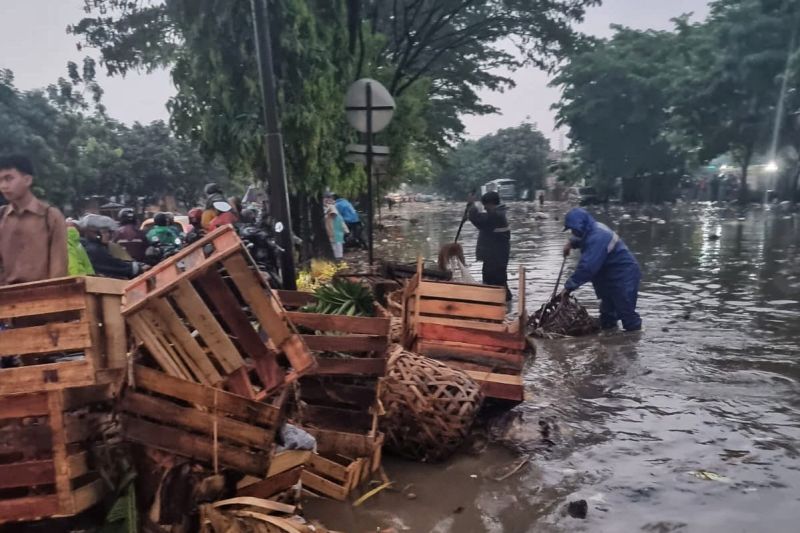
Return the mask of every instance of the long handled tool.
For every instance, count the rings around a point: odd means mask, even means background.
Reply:
[[[460,237],[461,232],[466,221],[467,220],[471,203],[467,203],[466,207],[459,226],[455,239],[454,238],[454,243],[457,243]]]
[[[562,263],[557,280],[553,292],[551,299],[552,300],[555,298],[560,284],[560,280],[562,279],[563,273],[565,266],[567,258],[566,256],[565,256],[562,262]]]

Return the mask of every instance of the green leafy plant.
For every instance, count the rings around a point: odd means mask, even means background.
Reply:
[[[303,307],[303,311],[316,313],[355,316],[374,316],[374,298],[370,289],[363,285],[345,280],[335,279],[330,284],[324,285],[315,290],[316,303]]]

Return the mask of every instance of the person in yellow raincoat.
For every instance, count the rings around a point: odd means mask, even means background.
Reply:
[[[69,276],[92,276],[96,274],[87,253],[80,242],[80,234],[78,228],[77,222],[71,219],[67,219],[67,241],[68,263],[68,272]]]

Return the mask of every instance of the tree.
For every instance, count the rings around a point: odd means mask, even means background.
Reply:
[[[591,40],[559,70],[552,84],[562,88],[562,98],[555,106],[558,126],[568,126],[572,145],[583,158],[590,169],[593,183],[603,197],[611,192],[617,178],[640,180],[657,173],[681,174],[687,157],[669,126],[670,117],[671,79],[683,64],[676,52],[679,42],[678,34],[664,31],[640,31],[616,26],[614,36],[607,40]]]
[[[547,170],[547,160],[550,149],[549,141],[531,123],[525,123],[517,127],[502,129],[493,134],[487,135],[476,141],[467,141],[456,148],[445,162],[445,167],[436,180],[437,188],[449,195],[463,197],[473,190],[478,190],[486,181],[501,178],[516,180],[518,191],[529,190],[531,199],[535,190],[542,187]]]

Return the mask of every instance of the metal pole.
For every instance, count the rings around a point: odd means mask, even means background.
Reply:
[[[373,159],[372,106],[372,90],[371,83],[367,83],[365,88],[366,94],[366,115],[367,127],[366,164],[367,178],[368,200],[368,219],[367,223],[368,227],[368,254],[369,264],[372,265],[374,260],[374,247],[373,224],[374,213],[373,212],[373,186],[372,181]]]
[[[268,0],[251,0],[255,39],[261,85],[264,121],[266,132],[265,137],[269,193],[270,212],[275,219],[283,224],[284,229],[278,236],[280,245],[285,251],[281,256],[281,273],[284,289],[296,290],[296,275],[294,257],[293,235],[282,139],[278,117],[277,96],[275,85],[274,72],[269,23]]]

